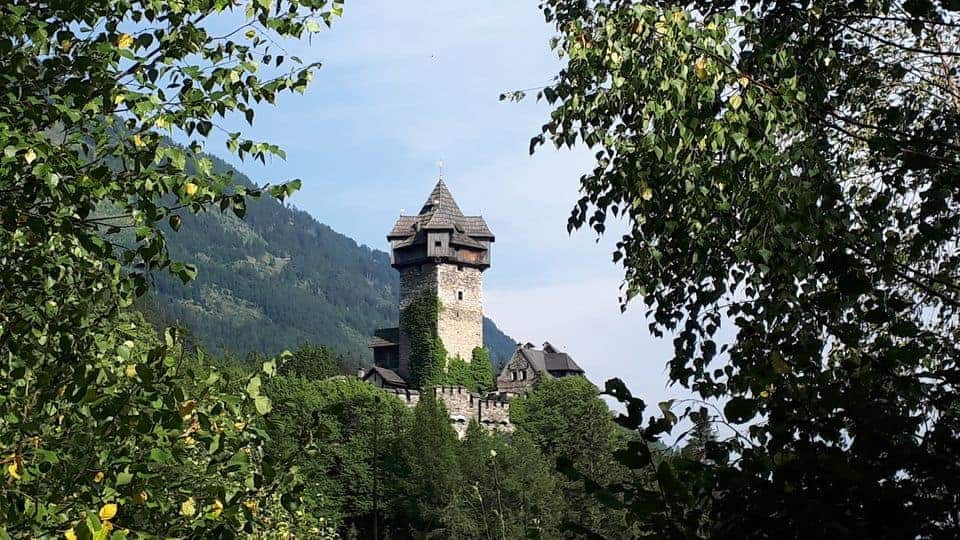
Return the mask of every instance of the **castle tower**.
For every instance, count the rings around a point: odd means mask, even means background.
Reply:
[[[483,346],[482,272],[490,267],[490,247],[495,238],[481,216],[465,216],[441,178],[416,216],[400,216],[387,237],[391,247],[391,263],[400,273],[400,313],[421,293],[428,292],[437,295],[442,307],[438,315],[437,331],[450,357],[459,356],[469,362],[474,348]],[[371,342],[376,366],[395,370],[404,379],[409,378],[410,355],[409,339],[398,329],[379,329]]]

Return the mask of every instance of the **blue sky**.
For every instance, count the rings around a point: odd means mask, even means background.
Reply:
[[[598,240],[590,230],[567,235],[565,222],[578,195],[578,177],[592,164],[587,151],[559,151],[546,147],[529,157],[528,142],[548,116],[548,107],[531,99],[519,104],[498,101],[502,91],[539,86],[549,82],[561,63],[547,45],[552,32],[533,1],[499,0],[442,2],[370,0],[346,3],[344,16],[332,29],[307,43],[290,44],[288,53],[325,64],[305,95],[285,95],[275,108],[259,108],[255,126],[245,133],[283,146],[288,159],[259,164],[232,162],[257,182],[302,178],[304,186],[291,202],[335,229],[369,246],[386,250],[385,235],[401,210],[415,214],[437,179],[436,161],[443,159],[445,180],[466,214],[482,213],[496,236],[492,268],[485,273],[485,312],[518,341],[549,342],[566,349],[597,383],[618,375],[649,403],[686,394],[681,389],[664,387],[671,342],[650,337],[640,303],[621,315],[617,301],[622,271],[610,261],[617,230]],[[211,150],[226,158],[222,145],[211,145]]]

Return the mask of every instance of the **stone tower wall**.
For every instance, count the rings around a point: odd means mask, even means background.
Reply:
[[[401,316],[403,312],[412,301],[423,291],[437,291],[437,266],[433,264],[423,264],[400,268],[400,297],[399,308]],[[398,374],[406,380],[410,377],[410,339],[402,330],[399,336],[399,349]]]
[[[482,333],[483,321],[482,274],[479,269],[455,264],[441,264],[437,266],[438,296],[442,305],[438,322],[438,333],[444,344],[450,357],[458,356],[469,362],[474,348],[483,346],[483,337]]]
[[[434,292],[443,306],[438,315],[438,334],[443,342],[449,357],[459,356],[469,363],[474,347],[483,347],[482,274],[479,269],[460,265],[443,263],[439,264],[427,263],[400,268],[400,314],[423,291]],[[408,336],[400,332],[398,373],[405,378],[409,377],[410,357],[410,345]]]

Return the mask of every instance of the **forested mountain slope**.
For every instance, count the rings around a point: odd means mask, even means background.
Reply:
[[[266,197],[249,203],[244,221],[229,213],[184,214],[180,232],[167,231],[171,254],[176,260],[195,263],[199,268],[197,279],[185,285],[167,275],[157,276],[147,308],[166,320],[181,322],[192,330],[197,341],[212,350],[226,350],[241,356],[253,351],[269,354],[310,342],[327,345],[352,360],[367,364],[372,359],[366,343],[375,328],[397,324],[398,274],[389,264],[389,254],[361,245],[321,223],[306,213]],[[485,341],[496,366],[513,352],[514,341],[501,332],[492,321],[484,320]],[[226,170],[231,166],[212,156],[215,169]],[[238,184],[254,185],[248,178],[236,172]]]

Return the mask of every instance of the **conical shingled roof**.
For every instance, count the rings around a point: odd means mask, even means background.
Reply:
[[[440,179],[425,202],[417,216],[400,216],[388,236],[388,240],[404,240],[406,246],[417,242],[415,238],[420,231],[427,230],[454,230],[463,245],[478,247],[483,247],[470,240],[481,239],[492,241],[494,237],[481,216],[465,216],[459,207],[444,181]]]
[[[421,216],[429,212],[435,212],[439,210],[446,214],[454,216],[463,217],[463,214],[442,178],[441,177],[424,204],[420,212]]]

